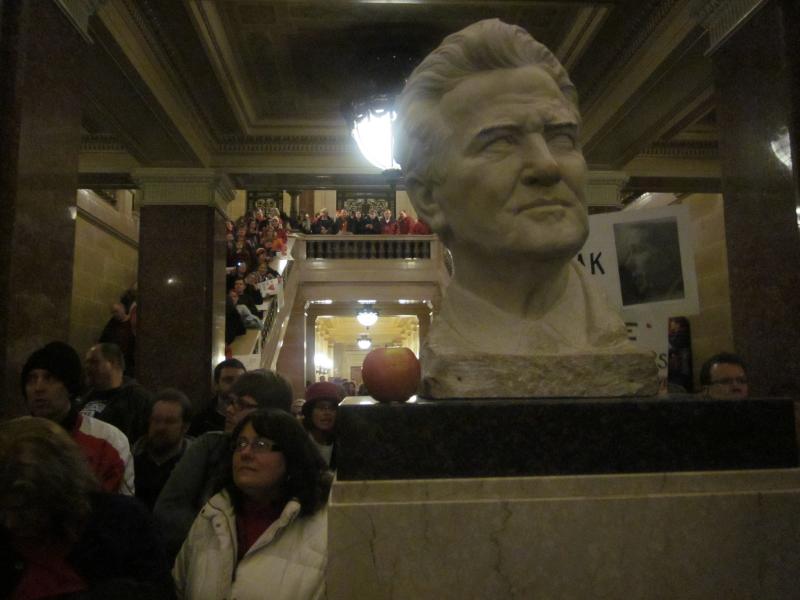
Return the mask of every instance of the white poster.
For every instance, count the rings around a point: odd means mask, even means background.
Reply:
[[[589,216],[590,234],[577,258],[603,287],[612,305],[620,307],[624,312],[631,309],[646,309],[670,316],[690,315],[699,313],[699,305],[688,207],[679,204],[657,209],[615,212]]]
[[[677,205],[662,208],[614,212],[590,216],[590,235],[577,258],[592,277],[604,290],[611,304],[620,308],[630,338],[637,346],[654,352],[661,380],[666,379],[668,363],[668,329],[670,317],[694,315],[700,312],[688,207]]]

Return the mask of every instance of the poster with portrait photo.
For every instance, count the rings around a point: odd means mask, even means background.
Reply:
[[[688,208],[680,205],[671,205],[663,208],[622,211],[590,216],[590,235],[578,259],[589,267],[592,275],[604,288],[611,303],[619,307],[624,314],[645,308],[649,311],[657,311],[665,317],[698,314],[699,306]]]
[[[633,222],[615,223],[613,227],[622,302],[623,307],[672,300],[681,300],[686,296],[682,270],[677,219],[673,217],[667,218]]]

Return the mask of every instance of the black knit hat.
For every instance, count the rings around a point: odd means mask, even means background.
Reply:
[[[22,393],[26,398],[26,381],[30,372],[35,369],[44,369],[61,381],[67,389],[71,397],[75,397],[80,393],[82,381],[82,362],[76,351],[69,345],[58,341],[54,341],[37,350],[30,355],[23,368],[21,378]]]

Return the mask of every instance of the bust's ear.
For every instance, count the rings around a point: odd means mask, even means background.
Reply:
[[[435,184],[423,181],[415,175],[409,174],[405,180],[406,190],[417,214],[434,232],[439,233],[444,229],[446,221],[442,209],[434,199]]]

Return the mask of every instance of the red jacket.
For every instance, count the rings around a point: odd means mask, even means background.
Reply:
[[[80,448],[103,490],[111,493],[134,494],[134,466],[129,443],[123,432],[111,424],[72,411],[62,424]]]
[[[432,233],[428,225],[421,220],[417,220],[417,222],[412,226],[411,233],[415,235],[428,235]]]
[[[397,219],[397,232],[400,234],[407,234],[411,233],[415,223],[411,217],[406,216],[405,218],[401,217]]]

